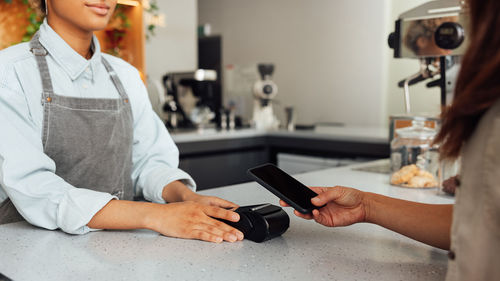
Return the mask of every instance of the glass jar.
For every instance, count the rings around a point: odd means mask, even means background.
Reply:
[[[437,188],[439,185],[438,177],[439,167],[439,157],[438,146],[432,143],[437,132],[436,129],[430,128],[425,126],[425,118],[414,117],[412,121],[412,125],[408,127],[397,129],[395,138],[391,142],[391,177],[390,181],[392,185],[411,188]]]

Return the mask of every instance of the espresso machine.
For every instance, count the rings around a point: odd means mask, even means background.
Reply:
[[[277,129],[280,123],[273,111],[272,103],[278,92],[278,86],[271,80],[274,69],[274,64],[258,64],[258,70],[261,78],[255,83],[253,88],[254,102],[253,118],[252,121],[256,129],[261,130],[266,130]]]
[[[440,87],[441,103],[443,108],[451,104],[460,67],[461,58],[464,54],[468,45],[468,13],[465,1],[461,0],[438,0],[425,3],[400,15],[395,24],[395,31],[389,35],[388,44],[394,51],[394,58],[413,58],[419,60],[419,71],[398,82],[399,87],[403,88],[405,113],[399,116],[391,116],[390,130],[391,150],[391,169],[394,173],[391,178],[391,185],[397,176],[411,168],[418,169],[422,172],[426,172],[437,176],[439,182],[431,184],[448,194],[454,194],[454,188],[447,191],[445,187],[459,172],[459,161],[445,162],[439,160],[438,149],[432,142],[440,122],[439,116],[427,116],[411,112],[410,91],[409,86],[425,81],[427,87]],[[422,141],[425,134],[430,139],[429,143]],[[417,160],[410,163],[408,159]],[[402,165],[407,165],[399,169]]]
[[[460,66],[460,58],[464,54],[468,44],[466,33],[468,26],[468,22],[465,1],[461,0],[437,0],[423,4],[400,15],[395,24],[395,31],[389,35],[388,44],[394,51],[394,58],[413,58],[419,60],[419,71],[399,82],[399,87],[404,89],[405,110],[407,114],[411,114],[411,107],[409,91],[409,86],[431,79],[433,80],[427,83],[427,87],[441,87],[441,106],[449,105],[452,101],[454,89]]]
[[[219,112],[221,107],[221,97],[215,89],[217,87],[216,82],[218,78],[215,70],[199,69],[193,72],[183,72],[169,73],[163,76],[163,84],[166,90],[166,99],[163,107],[166,117],[166,125],[171,129],[187,129],[202,128],[207,126],[214,121],[217,112]]]

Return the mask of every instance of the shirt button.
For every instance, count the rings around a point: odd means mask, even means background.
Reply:
[[[455,252],[453,251],[449,251],[448,254],[448,258],[451,260],[455,260],[456,256]]]
[[[89,87],[87,84],[83,84],[82,86],[85,90],[86,89]]]
[[[85,70],[86,73],[90,73],[91,72],[89,67],[88,66]]]

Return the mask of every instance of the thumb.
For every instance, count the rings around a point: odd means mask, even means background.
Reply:
[[[343,192],[341,188],[333,187],[334,188],[330,188],[326,191],[311,199],[311,202],[316,206],[321,206],[327,204],[328,202],[335,201],[342,197],[343,196]]]

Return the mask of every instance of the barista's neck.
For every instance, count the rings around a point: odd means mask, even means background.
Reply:
[[[79,27],[60,18],[54,16],[49,16],[47,20],[49,25],[69,46],[79,54],[86,59],[88,59],[92,56],[91,49],[92,40],[93,36],[93,32],[85,30]]]

